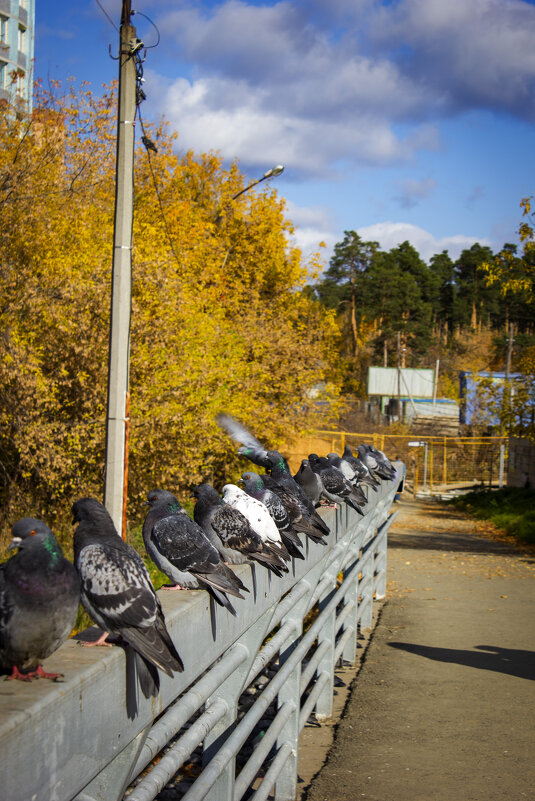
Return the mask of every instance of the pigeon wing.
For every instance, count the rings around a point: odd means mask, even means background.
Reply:
[[[198,524],[186,515],[179,514],[166,517],[161,519],[153,525],[151,537],[156,547],[166,558],[170,563],[183,572],[204,572],[212,570],[220,563],[219,555],[216,549],[210,542]]]
[[[105,543],[86,545],[78,555],[77,564],[81,579],[82,596],[86,599],[90,613],[95,619],[97,623],[107,630],[118,631],[126,627],[148,626],[153,624],[159,611],[159,604],[143,563],[139,564],[129,553]]]
[[[262,548],[262,541],[258,534],[252,530],[246,517],[237,509],[228,505],[217,507],[212,518],[212,525],[223,543],[225,547],[232,548],[242,552],[255,551]]]

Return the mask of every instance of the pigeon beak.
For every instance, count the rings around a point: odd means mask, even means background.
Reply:
[[[10,551],[15,549],[19,547],[22,541],[23,540],[19,537],[14,537],[9,545],[7,550]]]

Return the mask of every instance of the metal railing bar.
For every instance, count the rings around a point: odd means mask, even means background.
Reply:
[[[225,743],[210,762],[196,781],[183,797],[181,801],[201,801],[216,781],[231,759],[236,755],[254,726],[270,704],[289,675],[307,652],[314,641],[324,622],[324,617],[331,613],[333,608],[340,602],[350,588],[351,584],[341,586],[337,593],[325,607],[307,631],[293,652],[228,738]]]
[[[224,656],[183,696],[176,701],[151,729],[132,773],[132,778],[136,777],[157,755],[207,699],[223,682],[248,656],[247,648],[239,643],[230,648]]]
[[[302,670],[300,686],[300,694],[302,694],[305,690],[313,676],[319,663],[327,650],[328,650],[330,646],[329,641],[325,640],[320,643],[316,650],[304,669]]]
[[[347,642],[354,633],[355,630],[353,626],[349,626],[343,633],[340,639],[336,645],[334,652],[334,663],[336,664],[342,653],[344,649]]]
[[[348,615],[355,609],[355,602],[351,599],[344,607],[344,608],[336,618],[335,629],[335,634],[339,634],[338,633]]]
[[[247,762],[243,767],[235,781],[233,801],[239,801],[247,790],[249,786],[256,776],[261,766],[268,754],[291,714],[295,711],[296,705],[292,702],[287,702],[279,708],[275,717],[260,742]]]
[[[258,653],[255,659],[248,675],[245,681],[244,687],[248,686],[264,668],[278,651],[282,649],[286,642],[298,628],[298,621],[292,620],[288,620],[271,639]]]
[[[327,671],[323,671],[318,677],[304,705],[302,706],[299,718],[299,731],[302,731],[325,685],[329,680],[329,674]]]
[[[141,781],[128,796],[129,801],[152,801],[181,767],[184,762],[223,716],[228,712],[228,705],[223,699],[219,697],[177,741],[162,758]]]
[[[292,751],[292,747],[289,742],[285,742],[279,749],[277,754],[266,773],[259,788],[251,798],[251,801],[266,801],[275,783]]]
[[[306,593],[306,592],[310,590],[310,584],[306,578],[296,584],[292,589],[283,599],[278,605],[274,612],[270,625],[270,630],[272,630],[279,624],[282,619]]]

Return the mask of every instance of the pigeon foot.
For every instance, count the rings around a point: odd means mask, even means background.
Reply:
[[[84,647],[94,647],[99,646],[112,647],[112,643],[106,642],[107,637],[109,636],[109,632],[105,632],[94,642],[83,641],[79,643]]]
[[[162,585],[161,589],[171,591],[177,591],[185,589],[186,588],[184,588],[178,584],[174,585]]]
[[[51,673],[45,672],[41,665],[39,665],[36,670],[23,673],[15,665],[11,674],[7,678],[7,680],[19,680],[29,682],[33,679],[45,678],[48,679],[56,680],[64,677],[64,674],[58,673]]]

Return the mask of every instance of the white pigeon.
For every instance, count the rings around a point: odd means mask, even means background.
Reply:
[[[289,560],[290,556],[282,540],[278,529],[265,504],[258,500],[250,496],[236,485],[232,484],[226,484],[222,490],[222,498],[225,503],[239,510],[247,519],[251,527],[262,539],[265,542],[275,546],[279,549],[284,558]]]

